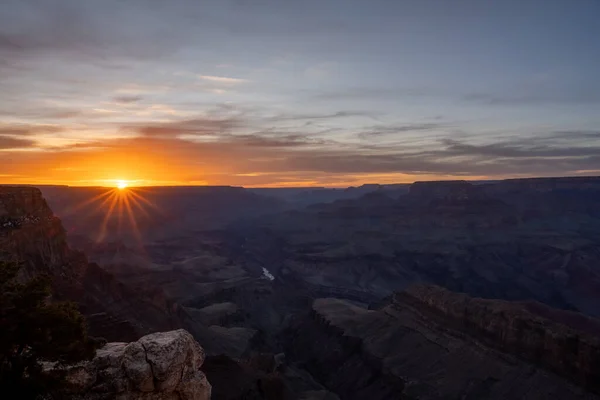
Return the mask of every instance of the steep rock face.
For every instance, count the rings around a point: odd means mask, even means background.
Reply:
[[[0,187],[0,251],[5,259],[11,259],[25,262],[26,273],[33,274],[43,271],[50,272],[64,280],[76,280],[81,277],[84,271],[84,257],[78,254],[70,253],[66,243],[65,231],[59,219],[55,217],[38,189],[31,187]]]
[[[66,241],[66,234],[60,220],[53,213],[37,188],[31,187],[22,187],[0,186],[0,260],[9,260],[23,263],[23,276],[30,277],[41,273],[51,275],[54,287],[53,294],[56,299],[76,301],[87,318],[93,335],[102,336],[109,340],[134,340],[146,333],[158,330],[167,330],[182,326],[176,316],[176,305],[170,302],[156,291],[135,291],[118,282],[112,275],[95,264],[89,262],[83,253],[70,249]]]
[[[399,399],[406,398],[403,394],[406,382],[403,378],[383,368],[381,357],[374,356],[364,347],[362,337],[347,334],[344,327],[336,325],[329,317],[348,319],[368,320],[374,322],[375,315],[366,310],[337,299],[317,299],[313,305],[313,310],[310,317],[294,326],[289,332],[287,353],[328,389],[345,399]],[[327,314],[321,312],[323,305],[329,310]]]
[[[106,400],[110,399],[133,400],[207,400],[211,398],[211,386],[200,368],[205,360],[204,350],[185,329],[151,334],[130,343],[109,343],[97,351],[95,358],[91,361],[67,367],[67,381],[70,385],[70,394],[74,399],[85,400]]]
[[[600,392],[600,338],[592,333],[598,334],[600,321],[575,313],[552,309],[539,303],[519,303],[495,300],[475,299],[463,294],[454,293],[440,287],[429,285],[419,285],[409,288],[406,292],[394,294],[394,304],[398,305],[414,299],[447,317],[461,329],[496,348],[519,356],[569,378],[589,389]]]
[[[406,294],[394,297],[391,303],[378,310],[368,310],[337,299],[318,299],[313,304],[311,315],[297,321],[288,332],[286,354],[306,369],[323,385],[347,399],[377,399],[400,398],[436,399],[449,398],[474,399],[597,399],[598,397],[549,371],[491,345],[475,332],[463,329],[439,313],[430,312],[432,308]]]
[[[250,360],[238,361],[224,355],[208,356],[202,369],[214,386],[212,400],[234,400],[239,399],[258,400],[262,399],[269,400],[291,400],[296,398],[287,386],[280,372],[276,371],[274,366],[256,364]],[[263,358],[258,354],[255,358]]]

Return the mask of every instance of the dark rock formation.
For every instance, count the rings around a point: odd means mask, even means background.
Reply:
[[[242,399],[257,400],[261,399],[272,400],[290,400],[296,398],[285,382],[282,375],[269,365],[261,365],[259,359],[265,359],[265,357],[256,356],[247,361],[238,361],[224,355],[208,357],[202,369],[205,373],[210,382],[214,382],[213,400],[227,400]]]
[[[429,200],[437,198],[452,197],[460,197],[460,195],[465,196],[474,191],[472,183],[462,180],[458,180],[454,181],[422,181],[416,182],[410,185],[408,195],[415,197],[423,198]]]
[[[116,280],[112,275],[93,263],[89,263],[83,253],[70,249],[67,244],[65,230],[60,221],[52,212],[38,189],[31,187],[16,187],[0,186],[0,249],[0,259],[24,263],[24,274],[30,276],[46,274],[52,277],[55,297],[60,300],[70,300],[79,303],[82,311],[88,319],[92,334],[104,337],[108,340],[134,340],[147,333],[159,330],[168,330],[180,325],[175,315],[176,304],[170,302],[156,289],[141,291],[128,288]]]
[[[400,198],[399,202],[404,208],[409,207],[411,211],[402,222],[415,227],[459,228],[466,229],[511,226],[518,224],[519,218],[515,211],[507,204],[501,200],[488,195],[481,186],[464,181],[448,181],[444,182],[416,182],[410,186],[409,194]]]
[[[304,371],[289,365],[286,366],[283,354],[256,353],[244,359],[236,360],[224,355],[212,356],[207,356],[202,368],[213,388],[212,395],[212,400],[233,400],[237,399],[252,400],[256,399],[275,400],[339,400],[338,396],[327,390]]]
[[[329,316],[345,318],[344,316],[352,318],[352,314],[367,311],[340,300],[330,299],[315,300],[310,318],[290,328],[288,340],[289,346],[287,350],[292,358],[301,366],[305,368],[328,389],[336,393],[343,399],[395,399],[404,398],[403,393],[405,386],[405,380],[389,371],[383,366],[381,355],[377,356],[364,349],[362,337],[348,334],[343,326],[339,326],[329,320]],[[326,307],[330,313],[326,314],[321,312],[322,305]],[[348,321],[352,324],[359,321]]]
[[[595,385],[593,378],[598,369],[593,353],[586,353],[585,346],[594,346],[579,334],[580,357],[568,328],[558,328],[551,322],[541,323],[542,317],[522,314],[518,323],[493,309],[504,309],[504,301],[499,305],[484,307],[480,300],[447,292],[437,288],[422,287],[393,296],[389,304],[378,310],[368,310],[337,299],[319,299],[314,302],[310,317],[298,320],[287,333],[287,354],[328,388],[346,399],[377,399],[400,398],[435,399],[450,398],[475,399],[597,399],[594,395],[553,373],[550,369],[591,389]],[[550,353],[538,359],[536,364],[530,363],[528,354],[539,354],[540,348]],[[519,325],[525,333],[517,344],[513,343]],[[561,369],[550,360],[564,360]]]
[[[600,177],[557,177],[555,178],[531,178],[511,179],[495,182],[492,186],[492,192],[499,193],[531,191],[544,192],[552,192],[558,190],[600,190]]]
[[[589,389],[600,393],[600,321],[576,313],[552,309],[539,303],[523,303],[471,298],[464,294],[457,294],[436,286],[421,285],[412,287],[405,292],[394,295],[394,304],[411,303],[425,305],[450,320],[451,324],[493,347],[532,362],[571,379]]]

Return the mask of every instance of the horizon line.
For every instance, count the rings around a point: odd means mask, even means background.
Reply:
[[[533,176],[514,178],[480,179],[446,179],[424,180],[417,180],[410,182],[382,183],[365,183],[357,185],[341,185],[337,186],[333,185],[293,186],[254,186],[232,185],[188,184],[160,184],[154,185],[150,184],[142,185],[128,185],[127,189],[144,188],[167,188],[171,187],[186,188],[204,187],[223,188],[262,189],[332,189],[355,188],[372,185],[373,186],[384,186],[411,185],[418,182],[496,182],[500,181],[556,179],[600,179],[600,175],[566,175],[564,176]],[[15,187],[22,186],[33,186],[83,188],[116,188],[112,185],[84,184],[78,184],[26,183],[0,183],[0,186],[11,186]]]

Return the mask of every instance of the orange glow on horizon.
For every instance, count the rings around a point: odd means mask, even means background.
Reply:
[[[0,184],[13,184],[87,186],[118,188],[128,192],[133,188],[153,186],[241,186],[249,188],[266,187],[327,187],[338,188],[371,184],[411,183],[417,181],[460,179],[471,180],[500,179],[522,176],[472,176],[428,173],[420,174],[393,172],[373,172],[369,173],[312,171],[308,170],[289,170],[290,166],[278,161],[257,163],[252,160],[259,156],[272,156],[272,154],[253,154],[245,148],[217,146],[209,143],[197,144],[152,138],[117,139],[94,147],[77,150],[24,152],[11,155],[11,161],[4,164],[0,177]]]
[[[395,172],[361,173],[351,172],[334,172],[303,170],[289,170],[289,166],[279,161],[256,163],[253,159],[259,156],[269,156],[273,154],[253,154],[245,148],[216,146],[212,144],[197,144],[151,138],[117,139],[97,147],[78,150],[26,152],[13,155],[10,163],[4,164],[0,179],[0,183],[17,184],[119,187],[120,180],[127,184],[126,191],[136,188],[150,186],[241,186],[250,188],[263,187],[338,187],[359,186],[366,183],[388,184],[393,183],[410,183],[423,180],[474,179],[491,179],[486,176],[455,176],[440,174],[418,174]],[[492,178],[506,178],[510,176]]]

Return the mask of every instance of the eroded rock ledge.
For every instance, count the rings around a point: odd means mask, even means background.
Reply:
[[[582,314],[555,309],[536,302],[514,302],[473,298],[461,293],[455,293],[434,285],[415,285],[406,291],[393,294],[393,305],[399,307],[408,302],[420,308],[426,307],[440,316],[449,319],[452,325],[499,350],[512,354],[564,376],[593,391],[600,393],[600,321]]]
[[[396,294],[389,303],[376,310],[369,310],[338,299],[318,299],[314,301],[310,315],[298,319],[287,332],[286,353],[290,359],[310,372],[318,382],[344,399],[443,399],[450,398],[499,400],[510,399],[535,400],[552,398],[587,400],[599,398],[588,390],[594,390],[592,378],[598,369],[591,353],[585,358],[583,336],[579,336],[578,347],[582,356],[567,357],[570,342],[563,343],[558,330],[550,329],[540,337],[529,336],[528,329],[523,329],[522,345],[519,349],[527,350],[528,345],[536,345],[539,338],[544,345],[537,353],[548,351],[547,355],[542,356],[564,361],[565,370],[575,368],[573,375],[555,369],[496,344],[496,339],[509,338],[510,314],[495,313],[496,307],[505,307],[494,301],[479,310],[479,300],[431,286],[411,289],[407,292]],[[534,317],[531,323],[534,334],[543,328]],[[497,337],[490,341],[485,333],[479,330],[488,330]],[[463,324],[458,322],[462,317],[470,321]],[[527,327],[529,323],[525,319],[521,325]],[[511,309],[519,304],[507,304]]]
[[[155,333],[142,337],[138,341],[129,343],[112,342],[99,349],[94,360],[68,367],[67,380],[71,387],[70,392],[73,399],[84,400],[106,400],[110,399],[131,400],[207,400],[211,398],[211,385],[200,370],[205,358],[205,352],[187,331],[181,329],[175,331]]]

